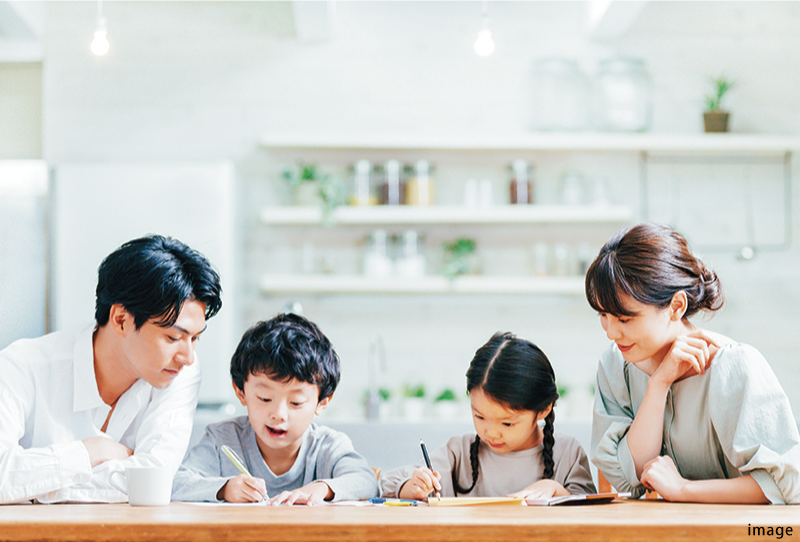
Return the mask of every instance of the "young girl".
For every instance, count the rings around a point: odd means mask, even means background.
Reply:
[[[390,470],[381,476],[382,494],[387,496],[423,500],[436,488],[443,496],[513,496],[519,498],[536,498],[595,492],[587,456],[578,442],[572,437],[554,432],[554,418],[553,405],[558,397],[554,372],[545,354],[536,346],[509,333],[497,333],[477,351],[466,375],[474,425],[477,432],[454,437],[430,454],[433,471],[421,464]],[[544,429],[539,425],[544,419]]]
[[[754,348],[693,325],[688,318],[700,311],[717,311],[725,303],[718,276],[692,255],[685,238],[671,229],[653,224],[639,224],[609,239],[589,269],[585,281],[588,303],[599,313],[601,324],[612,344],[599,360],[592,440],[593,462],[616,489],[640,496],[647,487],[656,490],[665,500],[729,503],[800,503],[800,438],[787,397],[765,359]]]

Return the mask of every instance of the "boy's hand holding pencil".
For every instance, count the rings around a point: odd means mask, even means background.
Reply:
[[[224,486],[218,491],[218,497],[225,501],[233,503],[262,502],[267,496],[265,481],[262,479],[243,474],[237,476],[228,480]]]
[[[229,502],[241,503],[250,502],[260,502],[267,498],[266,482],[262,479],[253,477],[248,470],[244,462],[233,449],[226,445],[221,446],[222,452],[228,457],[233,464],[242,474],[228,480],[224,486],[217,492],[217,498]]]

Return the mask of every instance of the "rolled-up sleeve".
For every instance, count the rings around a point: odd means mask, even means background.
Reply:
[[[725,352],[725,362],[717,364],[709,392],[709,399],[712,422],[725,456],[743,475],[751,474],[772,504],[800,503],[800,437],[788,398],[767,362],[757,350],[745,345],[737,345]]]
[[[614,488],[621,492],[631,492],[634,497],[640,497],[646,490],[636,475],[635,465],[627,443],[627,433],[635,417],[630,394],[624,372],[624,365],[614,358],[610,349],[602,357],[598,367],[591,439],[592,461]]]

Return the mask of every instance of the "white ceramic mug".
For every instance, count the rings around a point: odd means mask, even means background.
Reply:
[[[128,467],[123,470],[112,470],[109,474],[109,484],[127,495],[131,506],[161,506],[169,504],[171,498],[172,482],[172,473],[170,468],[157,466],[146,466],[142,467]],[[124,473],[126,480],[126,487],[119,485],[113,480],[116,475],[122,476]]]

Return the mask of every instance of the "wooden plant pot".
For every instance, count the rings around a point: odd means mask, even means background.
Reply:
[[[729,113],[724,111],[720,111],[716,112],[707,112],[703,113],[704,123],[706,133],[714,133],[727,132],[728,130]]]

